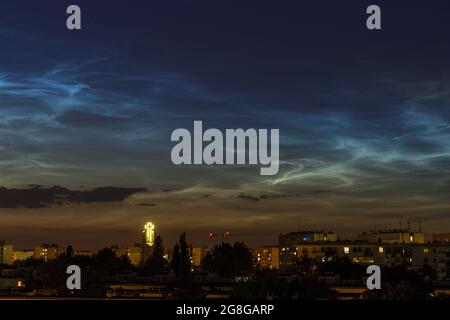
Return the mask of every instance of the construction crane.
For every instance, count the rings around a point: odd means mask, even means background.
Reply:
[[[209,232],[208,237],[212,239],[215,238],[225,238],[227,239],[231,237],[248,236],[256,236],[263,235],[263,233],[246,233],[242,232],[234,233],[236,232],[231,233],[228,231],[226,231],[222,233]]]
[[[219,233],[209,232],[208,236],[210,237],[208,238],[228,238],[230,237],[230,233],[227,231],[223,233]]]

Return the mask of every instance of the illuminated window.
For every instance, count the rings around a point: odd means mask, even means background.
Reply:
[[[413,242],[414,239],[413,236],[410,236],[410,242]]]
[[[424,253],[429,253],[429,249],[428,248],[424,248]]]
[[[379,253],[384,253],[384,248],[383,247],[379,247]]]
[[[344,247],[344,251],[347,255],[349,253],[350,249],[349,247]]]

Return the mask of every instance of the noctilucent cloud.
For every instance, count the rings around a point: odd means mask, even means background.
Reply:
[[[24,247],[51,241],[88,248],[139,241],[139,230],[144,221],[151,220],[170,246],[177,234],[186,230],[193,244],[206,244],[208,231],[232,230],[250,244],[276,244],[278,233],[296,230],[299,215],[303,228],[334,230],[345,236],[375,228],[398,227],[400,220],[422,221],[424,232],[449,231],[450,186],[450,1],[377,1],[382,10],[382,30],[368,31],[365,24],[368,1],[238,1],[223,0],[113,1],[33,1],[13,0],[0,3],[0,185],[7,187],[25,187],[30,184],[55,185],[81,190],[104,186],[143,187],[149,191],[135,194],[119,203],[68,204],[37,209],[0,209],[0,235],[8,241]],[[174,166],[170,159],[170,133],[177,128],[191,128],[194,120],[200,120],[208,128],[280,128],[280,170],[276,176],[260,176],[256,166]],[[67,6],[76,3],[82,9],[82,30],[68,31],[65,24]]]

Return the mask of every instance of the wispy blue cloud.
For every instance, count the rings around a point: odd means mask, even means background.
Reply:
[[[448,35],[436,31],[435,26],[448,26],[449,20],[433,5],[427,9],[435,13],[429,23],[409,27],[408,36],[397,24],[377,37],[370,36],[350,20],[341,18],[350,7],[338,3],[325,8],[312,4],[309,9],[289,10],[283,6],[258,3],[261,10],[257,17],[246,4],[220,2],[220,10],[212,10],[209,4],[136,3],[124,14],[123,4],[112,3],[107,14],[97,15],[100,6],[84,0],[85,12],[95,15],[96,19],[86,19],[87,27],[77,34],[65,30],[54,3],[44,0],[29,5],[34,9],[23,13],[15,2],[0,5],[0,11],[25,15],[20,19],[0,20],[0,146],[0,184],[15,185],[34,183],[71,186],[121,184],[159,190],[170,187],[178,192],[157,192],[146,195],[148,201],[159,203],[153,210],[161,210],[175,221],[181,207],[200,211],[194,219],[199,223],[212,211],[224,211],[224,220],[244,219],[246,223],[261,223],[259,214],[275,223],[277,213],[285,225],[300,208],[319,221],[331,215],[337,220],[348,221],[360,215],[387,220],[402,215],[428,216],[436,221],[448,213],[450,184],[450,73]],[[192,120],[203,120],[206,127],[229,128],[279,128],[281,133],[281,172],[273,178],[260,177],[252,167],[175,167],[170,162],[170,134],[175,128],[192,127]],[[413,17],[422,12],[422,6],[410,4],[404,14]],[[317,13],[335,27],[319,25],[313,16]]]

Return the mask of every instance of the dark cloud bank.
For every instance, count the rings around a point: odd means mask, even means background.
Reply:
[[[103,187],[98,187],[91,190],[82,191],[76,190],[70,190],[60,186],[47,187],[37,186],[30,186],[29,188],[19,189],[0,187],[0,208],[43,208],[55,205],[61,205],[65,203],[80,203],[109,202],[122,201],[130,195],[140,192],[145,192],[146,188],[137,188],[115,187],[111,186]]]

